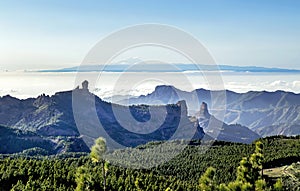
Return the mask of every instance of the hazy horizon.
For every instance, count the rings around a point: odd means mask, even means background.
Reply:
[[[177,88],[186,91],[191,91],[194,89],[202,88],[210,90],[211,88],[206,79],[208,77],[214,77],[207,73],[205,77],[200,73],[189,72],[185,73],[177,73],[167,72],[168,75],[164,75],[164,81],[160,80],[154,80],[161,78],[162,73],[156,72],[141,72],[125,74],[121,72],[102,72],[100,77],[94,86],[90,86],[90,91],[100,97],[105,98],[117,95],[129,95],[133,96],[144,95],[153,91],[157,85],[172,85]],[[25,98],[36,97],[42,94],[51,95],[57,92],[70,90],[74,89],[77,85],[75,81],[77,73],[75,72],[0,72],[1,76],[0,87],[0,96],[11,95],[11,96],[24,99]],[[250,91],[269,91],[273,92],[279,90],[296,93],[300,93],[300,82],[298,73],[267,73],[225,72],[221,72],[224,88],[225,89],[240,93],[244,93]],[[115,84],[122,82],[122,75],[125,75],[125,77],[128,82],[126,87],[119,87]],[[98,75],[98,72],[89,72],[84,73],[89,79],[89,75]],[[179,76],[181,78],[186,78],[190,84],[186,85],[186,80],[178,80]],[[135,80],[140,78],[147,79],[143,81]]]

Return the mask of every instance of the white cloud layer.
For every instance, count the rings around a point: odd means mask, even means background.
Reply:
[[[193,74],[184,74],[185,79],[183,80],[177,76],[178,74],[165,73],[163,77],[162,76],[149,74],[141,75],[146,78],[142,81],[141,78],[129,77],[120,80],[117,74],[107,73],[109,74],[102,74],[98,80],[102,83],[97,83],[95,87],[90,87],[90,90],[97,95],[103,98],[110,97],[114,95],[128,95],[135,96],[144,95],[153,91],[157,85],[173,85],[179,89],[189,91],[198,88],[210,89],[210,86],[205,77]],[[0,96],[9,95],[20,98],[36,97],[41,94],[53,95],[56,92],[70,90],[77,86],[75,84],[76,73],[40,73],[18,72],[0,72]],[[300,93],[300,83],[298,75],[285,74],[275,75],[251,74],[238,74],[232,73],[230,74],[222,74],[222,77],[225,89],[231,90],[240,93],[250,91],[271,91],[282,90],[296,93]],[[115,83],[119,81],[125,82],[117,87]]]

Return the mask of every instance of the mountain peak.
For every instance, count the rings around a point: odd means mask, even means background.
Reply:
[[[181,109],[181,115],[187,116],[188,114],[188,110],[187,105],[185,100],[181,100],[177,102],[177,107],[178,105]]]
[[[87,90],[88,92],[88,88],[89,82],[86,80],[85,79],[82,83],[82,88],[83,90]]]
[[[170,85],[158,85],[157,87],[156,85],[155,91],[168,91],[166,90],[170,91],[174,91],[175,87]]]
[[[44,104],[50,102],[51,102],[51,100],[50,96],[43,94],[41,94],[41,95],[37,97],[33,103],[33,104],[35,107],[39,107]]]
[[[200,118],[204,118],[205,119],[210,118],[210,115],[208,111],[207,103],[203,102],[202,103],[200,107]]]

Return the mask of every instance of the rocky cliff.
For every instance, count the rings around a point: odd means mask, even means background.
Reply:
[[[102,100],[88,91],[87,86],[82,89],[76,89],[72,91],[59,92],[52,96],[41,95],[40,97],[21,100],[8,96],[0,97],[0,124],[3,132],[0,136],[2,147],[1,153],[8,153],[21,152],[27,149],[39,148],[36,150],[43,149],[43,153],[48,153],[52,154],[64,152],[88,151],[89,144],[84,143],[82,137],[96,138],[100,136],[108,136],[119,144],[128,147],[136,146],[151,141],[160,141],[174,139],[201,139],[204,135],[203,129],[199,126],[197,121],[193,121],[187,114],[187,107],[185,101],[180,101],[174,104],[153,106],[143,105],[130,106],[130,107],[109,103]],[[75,94],[81,96],[78,110],[73,110],[72,96]],[[80,115],[84,123],[79,129],[73,114]],[[101,132],[96,121],[100,121],[105,133],[101,134]],[[92,112],[95,108],[97,119],[92,117]],[[129,120],[129,114],[133,120]]]
[[[219,120],[215,117],[209,113],[207,103],[203,102],[202,102],[199,113],[197,113],[197,117],[199,122],[199,126],[204,129],[204,132],[211,137],[217,140],[227,141],[231,142],[250,143],[259,138],[261,137],[259,135],[248,128],[244,126],[237,124],[235,124],[229,125]]]
[[[286,135],[290,136],[299,134],[300,118],[300,94],[296,94],[291,92],[278,91],[274,92],[258,91],[252,91],[245,93],[238,93],[226,90],[225,93],[226,109],[224,122],[228,124],[240,124],[247,127],[263,136],[280,135]],[[219,91],[211,91],[203,89],[199,89],[189,92],[183,91],[171,86],[158,86],[152,93],[127,100],[119,100],[118,103],[143,104],[168,103],[175,103],[181,99],[186,100],[188,108],[189,115],[195,115],[199,110],[201,102],[205,102],[209,105],[212,105],[212,94],[218,95]],[[211,110],[211,112],[217,115],[217,110]]]

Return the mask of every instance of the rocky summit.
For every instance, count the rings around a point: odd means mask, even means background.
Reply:
[[[209,112],[209,104],[203,101],[195,115],[189,115],[189,104],[184,100],[177,100],[174,104],[169,103],[165,105],[153,105],[139,104],[127,106],[106,102],[90,92],[88,88],[88,82],[84,81],[81,88],[79,87],[71,91],[57,92],[53,96],[41,95],[36,98],[31,98],[22,100],[9,96],[0,97],[0,128],[1,132],[0,139],[2,146],[0,150],[1,153],[18,153],[22,152],[34,154],[53,154],[71,152],[87,152],[92,144],[95,138],[104,137],[107,141],[109,148],[133,147],[153,141],[202,139],[205,134],[211,139],[244,143],[250,143],[261,136],[243,125],[235,124],[227,124],[220,120]],[[156,90],[160,92],[156,96],[163,95],[163,91],[173,91],[173,88],[168,88],[158,87]],[[175,95],[174,91],[167,95]]]
[[[204,129],[204,132],[208,135],[216,140],[228,141],[231,142],[250,143],[259,138],[261,137],[256,133],[248,128],[239,124],[233,124],[229,125],[219,120],[215,117],[209,113],[207,103],[203,102],[202,103],[199,112],[197,115],[197,118],[199,122],[199,126]]]
[[[31,98],[22,100],[8,96],[0,97],[0,131],[1,129],[0,141],[2,146],[0,152],[3,153],[12,153],[29,152],[32,154],[53,154],[69,152],[84,152],[89,151],[89,140],[101,136],[118,144],[128,147],[132,147],[152,141],[159,141],[179,139],[201,139],[204,135],[203,129],[199,125],[198,121],[187,115],[187,106],[185,101],[179,101],[174,104],[152,106],[144,105],[123,106],[121,105],[108,103],[88,91],[88,85],[85,81],[81,88],[77,88],[71,91],[59,92],[52,96],[42,95],[36,98]],[[74,111],[74,95],[81,100]],[[97,118],[95,119],[92,112],[95,111]],[[81,116],[76,120],[74,116]]]
[[[279,135],[294,136],[300,134],[300,94],[296,94],[291,92],[279,91],[272,92],[262,91],[251,91],[244,93],[237,93],[229,90],[219,91],[213,91],[202,89],[197,89],[189,92],[180,90],[172,86],[166,86],[162,85],[157,87],[154,91],[146,95],[132,98],[128,100],[120,100],[116,103],[127,104],[125,103],[134,104],[150,104],[148,105],[159,103],[175,103],[179,100],[186,100],[189,115],[196,115],[199,111],[199,107],[201,107],[201,103],[204,102],[209,106],[224,105],[226,109],[224,117],[217,116],[218,112],[217,107],[213,107],[211,111],[218,118],[222,118],[223,121],[228,124],[240,124],[247,127],[253,131],[264,137],[267,136]],[[203,110],[203,115],[207,115],[207,112]]]

